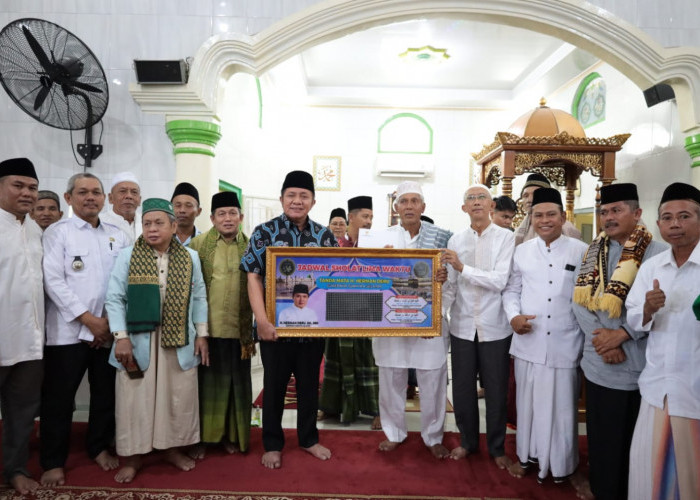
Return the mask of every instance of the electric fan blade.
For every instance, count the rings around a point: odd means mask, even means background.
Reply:
[[[80,89],[96,93],[100,93],[104,92],[100,89],[89,84],[80,82],[78,81],[72,80],[68,82],[67,81],[66,85],[79,88]]]
[[[48,87],[42,87],[39,91],[35,100],[33,108],[35,111],[39,109],[42,105],[49,94],[50,92],[50,88]]]
[[[45,72],[49,73],[51,69],[51,63],[48,58],[44,51],[36,39],[31,32],[26,26],[22,26],[22,29],[29,44],[33,52],[37,58]]]

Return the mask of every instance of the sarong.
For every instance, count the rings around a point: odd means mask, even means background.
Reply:
[[[209,337],[209,346],[210,366],[199,366],[199,394],[201,433],[201,441],[207,443],[218,443],[225,439],[238,446],[241,452],[246,452],[249,447],[252,400],[251,359],[241,360],[241,345],[238,339],[215,338]]]
[[[340,416],[340,421],[348,424],[354,421],[360,413],[372,416],[379,416],[378,392],[379,388],[378,375],[378,369],[375,363],[372,351],[372,343],[370,338],[326,338],[324,376],[318,408],[328,414]]]

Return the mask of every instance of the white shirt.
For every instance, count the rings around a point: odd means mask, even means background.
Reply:
[[[442,287],[443,308],[450,313],[449,328],[450,334],[458,338],[474,341],[476,332],[480,341],[494,341],[506,338],[513,333],[502,306],[501,294],[507,283],[510,272],[512,258],[515,246],[513,232],[491,223],[480,234],[471,227],[449,239],[447,248],[455,251],[464,266],[460,274],[452,266],[448,266],[448,280]]]
[[[671,248],[642,263],[626,301],[627,321],[632,328],[649,332],[646,350],[646,364],[639,378],[639,389],[644,400],[655,407],[662,408],[666,397],[669,415],[700,419],[700,323],[693,314],[692,305],[700,293],[700,244],[697,244],[688,260],[678,269]],[[653,279],[657,279],[666,296],[664,307],[655,313],[647,324],[643,325],[643,308],[647,291],[653,290]]]
[[[512,271],[503,295],[503,305],[509,322],[518,314],[536,315],[535,319],[530,320],[532,331],[526,334],[513,334],[510,353],[520,359],[554,368],[576,368],[579,363],[583,345],[584,335],[575,318],[572,305],[573,291],[576,277],[575,268],[580,263],[587,248],[584,242],[562,235],[547,247],[544,241],[538,237],[521,244],[515,249]]]
[[[311,309],[307,307],[301,308],[297,307],[294,303],[292,305],[282,310],[279,316],[279,325],[289,327],[307,327],[318,326],[318,319],[316,313]]]
[[[0,366],[6,367],[25,361],[42,359],[44,332],[44,296],[41,264],[43,252],[41,244],[42,230],[27,214],[21,223],[14,215],[0,208],[0,233],[3,239],[0,255],[0,269],[2,273],[2,286],[0,286]]]
[[[426,339],[418,337],[373,337],[373,352],[377,366],[399,368],[436,369],[441,368],[446,362],[449,337],[446,325],[443,324],[442,336]],[[412,238],[409,232],[399,225],[387,228],[387,231],[396,231],[401,235],[406,245],[405,248],[417,248],[418,235]]]
[[[46,333],[47,345],[64,345],[75,344],[82,340],[91,341],[95,338],[87,327],[81,324],[76,318],[87,311],[98,317],[103,317],[105,297],[110,274],[116,258],[120,250],[129,245],[127,236],[117,227],[102,221],[95,229],[87,222],[77,217],[73,217],[60,221],[50,226],[43,235],[44,257],[43,267],[45,288],[48,299],[46,309]]]
[[[115,213],[111,205],[109,209],[100,214],[100,221],[108,223],[122,230],[127,237],[129,244],[133,244],[142,233],[142,228],[141,217],[138,212],[135,214],[134,221],[130,223],[123,217]]]

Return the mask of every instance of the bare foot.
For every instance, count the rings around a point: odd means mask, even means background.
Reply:
[[[513,461],[511,465],[507,467],[507,469],[511,476],[518,478],[523,478],[526,473],[526,469],[522,467],[520,463],[517,461]]]
[[[371,430],[380,430],[382,429],[380,416],[375,416],[372,421],[371,426]]]
[[[502,456],[496,457],[495,456],[494,461],[498,468],[502,470],[509,469],[513,463],[513,462],[508,456],[504,455]]]
[[[469,454],[467,450],[464,447],[460,446],[456,448],[455,448],[450,452],[449,457],[455,460],[458,460],[464,458]]]
[[[261,461],[262,465],[268,468],[273,469],[277,469],[281,467],[281,451],[268,451],[263,454]]]
[[[240,452],[239,446],[229,441],[224,441],[223,443],[223,447],[225,451],[229,454],[235,454]]]
[[[329,417],[328,416],[324,411],[320,410],[318,410],[317,415],[317,421],[322,421]]]
[[[26,476],[23,474],[15,474],[10,480],[11,486],[21,495],[26,495],[34,493],[41,485],[36,481],[30,477]]]
[[[450,452],[443,444],[439,443],[428,447],[430,451],[434,457],[439,459],[443,459],[450,456]]]
[[[187,450],[187,454],[191,459],[196,460],[200,460],[205,458],[206,452],[206,447],[202,442],[191,447]]]
[[[95,457],[94,461],[105,471],[116,469],[119,465],[119,461],[117,457],[113,455],[106,450],[104,450]]]
[[[135,455],[133,456],[127,457],[124,459],[124,463],[115,476],[115,481],[119,483],[129,483],[133,480],[136,475],[142,464],[142,460],[140,455]]]
[[[569,479],[576,492],[577,498],[588,500],[594,500],[594,496],[591,490],[589,480],[578,470],[571,475]]]
[[[380,451],[384,451],[386,452],[395,450],[398,446],[402,444],[402,442],[394,442],[389,440],[385,440],[381,442],[380,442],[378,447]]]
[[[171,448],[165,452],[164,460],[172,464],[179,469],[184,471],[188,471],[194,469],[196,462],[191,458],[184,454],[177,448]]]
[[[56,468],[50,469],[44,472],[40,478],[40,482],[43,487],[52,487],[64,485],[65,481],[65,476],[63,467]]]
[[[331,458],[331,451],[327,448],[323,446],[317,443],[307,448],[301,448],[303,449],[315,457],[321,460],[327,460]]]

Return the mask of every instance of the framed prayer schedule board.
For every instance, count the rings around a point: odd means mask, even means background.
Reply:
[[[275,326],[279,336],[316,337],[441,336],[441,284],[434,279],[439,266],[440,251],[432,249],[391,249],[296,247],[267,247],[266,252],[266,307],[268,318]]]

